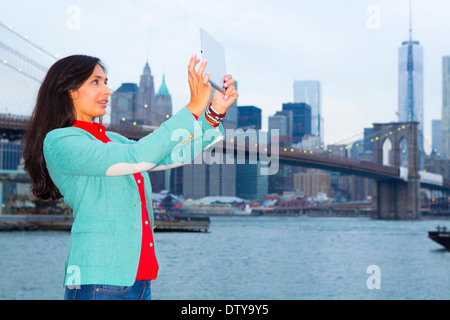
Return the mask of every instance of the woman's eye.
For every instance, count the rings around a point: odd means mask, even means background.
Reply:
[[[97,79],[93,81],[93,83],[98,84],[99,82]]]

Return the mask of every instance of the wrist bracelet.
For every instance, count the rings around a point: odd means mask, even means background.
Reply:
[[[218,125],[220,124],[220,120],[215,119],[210,116],[207,114],[205,114],[206,117],[208,121],[209,122],[214,125]]]
[[[210,125],[214,127],[215,128],[219,126],[221,121],[226,115],[226,112],[225,114],[221,114],[214,110],[212,106],[212,104],[211,102],[209,106],[206,110],[205,113],[205,117]]]
[[[223,118],[226,116],[226,112],[225,114],[222,114],[214,110],[212,106],[212,104],[211,102],[209,107],[210,111],[219,117]]]
[[[208,122],[211,126],[216,127],[220,125],[220,121],[218,121],[212,118],[208,113],[209,112],[205,112],[205,117]]]

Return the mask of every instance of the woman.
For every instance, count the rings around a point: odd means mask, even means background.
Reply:
[[[65,299],[151,299],[150,281],[156,279],[159,271],[158,252],[153,240],[153,230],[154,224],[151,197],[151,185],[147,171],[168,169],[187,164],[199,153],[224,137],[224,131],[220,121],[238,96],[232,77],[228,75],[224,80],[225,95],[216,91],[210,105],[211,87],[208,74],[204,74],[206,61],[202,62],[196,71],[199,61],[195,54],[190,61],[188,70],[191,99],[187,106],[153,132],[136,142],[115,133],[105,131],[105,127],[93,121],[105,115],[110,93],[104,68],[99,58],[77,55],[58,60],[50,69],[40,88],[35,109],[27,131],[24,151],[25,169],[31,177],[33,194],[42,200],[64,198],[65,203],[73,209],[74,220],[69,248],[65,264]]]

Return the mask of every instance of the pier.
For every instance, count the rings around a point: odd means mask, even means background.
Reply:
[[[74,220],[72,216],[56,215],[0,215],[0,232],[25,231],[57,231],[70,232]],[[210,226],[210,221],[209,217],[176,217],[168,219],[156,219],[154,232],[207,232]]]

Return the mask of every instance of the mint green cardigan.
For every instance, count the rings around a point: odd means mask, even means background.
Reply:
[[[225,135],[222,125],[214,130],[202,114],[197,121],[187,108],[183,109],[165,122],[155,131],[136,142],[112,132],[105,132],[112,142],[105,144],[83,129],[71,127],[54,130],[47,134],[44,143],[44,155],[48,171],[52,180],[63,196],[65,203],[73,209],[74,221],[65,266],[64,286],[72,286],[92,284],[105,285],[130,286],[134,284],[139,264],[142,235],[142,219],[139,193],[133,174],[139,172],[143,174],[146,193],[146,205],[153,231],[154,222],[151,198],[151,184],[147,171],[165,170],[188,164],[200,153],[223,139]],[[156,258],[160,258],[155,244]]]

